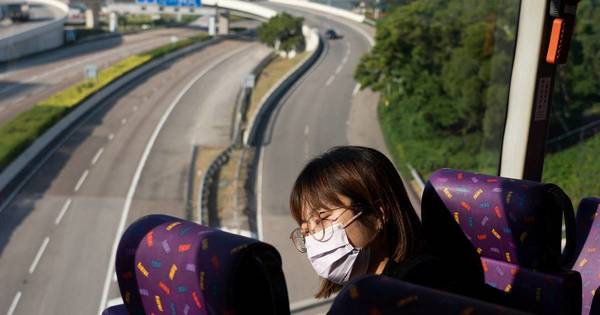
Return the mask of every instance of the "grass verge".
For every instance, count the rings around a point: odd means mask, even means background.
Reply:
[[[279,57],[274,58],[263,70],[259,75],[252,93],[250,103],[245,117],[253,117],[261,100],[268,91],[284,76],[299,63],[310,53],[305,51],[290,59]]]
[[[21,113],[0,127],[0,172],[4,169],[36,139],[73,109],[91,96],[117,79],[152,60],[163,56],[174,51],[209,38],[205,34],[184,39],[172,44],[168,44],[149,51],[128,57],[100,71],[96,80],[85,80],[60,91],[37,104],[31,109]]]

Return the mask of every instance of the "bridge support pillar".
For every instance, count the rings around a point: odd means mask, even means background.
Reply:
[[[82,2],[87,6],[86,17],[86,28],[98,28],[99,26],[99,15],[101,8],[100,1],[96,0],[86,0]]]
[[[217,11],[218,19],[218,34],[221,35],[225,35],[229,34],[229,11],[227,10],[220,9]]]

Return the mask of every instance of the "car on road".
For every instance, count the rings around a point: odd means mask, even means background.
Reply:
[[[327,31],[326,29],[325,35],[327,39],[334,40],[342,37],[336,32],[336,31],[332,29],[328,29]]]

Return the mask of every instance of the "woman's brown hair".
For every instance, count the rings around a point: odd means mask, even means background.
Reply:
[[[331,209],[339,207],[348,207],[340,200],[339,195],[347,197],[351,200],[352,204],[350,208],[359,207],[363,212],[363,218],[370,214],[380,217],[383,223],[383,228],[381,232],[390,246],[389,251],[390,258],[398,262],[402,262],[408,257],[419,254],[424,248],[420,221],[408,198],[404,185],[397,171],[391,161],[383,154],[375,149],[357,146],[338,146],[311,160],[300,173],[293,187],[290,198],[291,215],[300,225],[304,220],[302,215],[303,209]],[[322,278],[321,286],[315,297],[324,299],[339,290],[341,286]]]

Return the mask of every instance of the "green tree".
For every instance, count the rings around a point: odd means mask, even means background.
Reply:
[[[300,50],[304,43],[304,38],[302,32],[303,17],[294,17],[287,13],[283,12],[271,18],[257,29],[257,34],[260,41],[269,46],[282,51],[288,52],[292,50]]]

